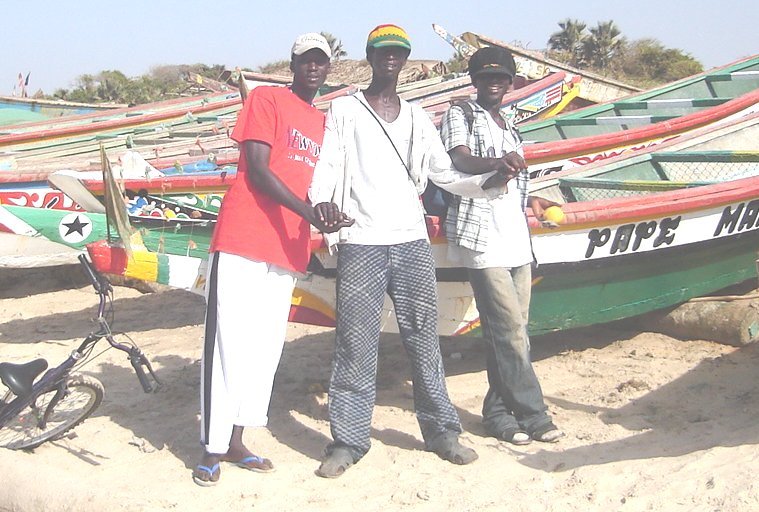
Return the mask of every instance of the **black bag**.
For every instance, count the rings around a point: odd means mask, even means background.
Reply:
[[[448,207],[451,203],[453,198],[452,194],[442,189],[430,181],[422,195],[423,205],[427,214],[444,218],[446,216]],[[474,119],[474,113],[471,104],[467,101],[459,101],[452,103],[452,107],[458,107],[463,111],[467,124],[468,131],[471,135]]]

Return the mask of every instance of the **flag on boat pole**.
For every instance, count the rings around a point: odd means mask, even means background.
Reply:
[[[126,204],[124,200],[125,195],[123,189],[117,182],[115,178],[105,151],[104,145],[101,142],[100,147],[101,162],[103,175],[104,191],[104,199],[107,221],[107,226],[113,226],[119,237],[129,260],[133,260],[131,242],[132,230],[130,224]],[[108,240],[111,241],[110,227],[108,227]]]
[[[237,67],[236,70],[238,74],[238,86],[240,93],[242,102],[246,102],[245,101],[250,91],[250,90],[246,81],[243,75],[243,73],[240,67]]]

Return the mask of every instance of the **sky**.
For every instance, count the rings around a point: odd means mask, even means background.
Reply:
[[[4,21],[0,37],[0,95],[10,95],[20,73],[29,74],[29,94],[41,89],[49,95],[59,88],[74,88],[78,76],[118,69],[131,78],[150,72],[151,67],[170,64],[221,64],[231,68],[238,66],[254,69],[269,62],[289,58],[292,42],[299,33],[327,31],[339,38],[351,59],[363,59],[366,36],[378,23],[396,23],[408,31],[412,41],[412,59],[449,60],[454,50],[431,30],[434,22],[456,35],[469,31],[537,50],[545,48],[549,35],[559,29],[558,22],[571,17],[594,27],[599,21],[613,20],[627,40],[655,38],[666,47],[680,49],[702,63],[707,70],[759,52],[759,2],[742,0],[693,0],[686,2],[667,0],[579,0],[485,1],[463,0],[389,0],[370,2],[331,0],[311,3],[281,0],[134,0],[124,1],[102,0],[0,0],[0,8]]]

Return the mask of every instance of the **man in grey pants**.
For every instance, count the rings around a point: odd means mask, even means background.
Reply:
[[[503,97],[511,85],[515,70],[514,60],[507,50],[497,47],[488,47],[476,51],[469,61],[469,72],[477,93],[476,101],[452,106],[444,117],[441,128],[443,141],[457,169],[473,175],[496,171],[507,184],[500,195],[490,199],[454,196],[449,206],[446,221],[446,235],[450,244],[449,257],[467,268],[474,294],[487,347],[487,371],[489,386],[483,405],[483,422],[491,435],[514,444],[526,444],[531,441],[556,442],[564,435],[553,423],[547,411],[540,385],[531,363],[527,328],[530,303],[532,248],[524,210],[529,202],[538,218],[549,202],[527,196],[528,173],[522,155],[521,138],[510,120],[503,117],[500,108]]]
[[[459,443],[460,421],[447,393],[437,330],[437,301],[435,271],[420,196],[431,172],[441,184],[455,192],[483,194],[484,177],[456,172],[433,124],[422,109],[401,99],[396,92],[399,74],[410,53],[410,41],[404,30],[394,25],[380,25],[369,34],[366,50],[373,74],[369,88],[353,96],[335,99],[328,114],[324,143],[309,194],[318,211],[322,206],[327,223],[336,223],[342,219],[329,217],[329,212],[342,212],[356,221],[326,240],[331,247],[338,246],[336,347],[329,393],[329,414],[333,439],[316,474],[326,478],[336,478],[369,451],[371,418],[375,401],[378,346],[385,292],[392,299],[403,343],[412,366],[415,409],[426,448],[454,465],[474,462],[478,454]]]

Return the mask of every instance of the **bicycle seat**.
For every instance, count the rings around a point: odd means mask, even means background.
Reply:
[[[40,358],[24,364],[0,363],[0,380],[17,396],[24,396],[30,394],[35,380],[41,373],[47,369],[48,365],[46,360]]]

